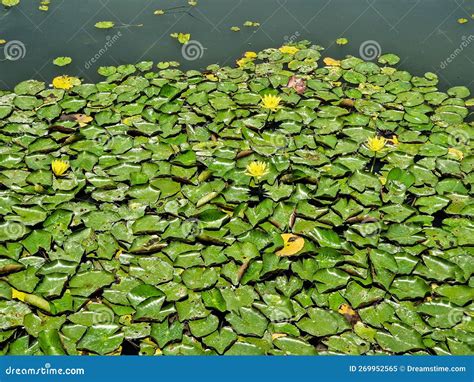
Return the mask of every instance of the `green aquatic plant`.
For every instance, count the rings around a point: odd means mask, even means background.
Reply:
[[[49,11],[50,1],[51,0],[42,0],[41,2],[40,0],[40,5],[38,6],[38,10],[46,12]]]
[[[1,0],[1,4],[6,7],[8,8],[16,6],[20,3],[20,0]]]
[[[349,43],[347,42],[349,42],[347,38],[339,38],[336,40],[336,44],[339,45],[345,45]]]
[[[178,33],[172,33],[171,32],[170,37],[177,39],[180,44],[184,44],[183,45],[188,43],[191,37],[192,36],[188,33],[184,33],[180,32]]]
[[[126,24],[116,25],[116,23],[112,21],[102,21],[95,23],[95,25],[94,26],[99,29],[103,29],[120,28],[139,27],[143,27],[143,24]]]
[[[100,21],[95,24],[95,27],[99,29],[109,29],[114,27],[115,25],[115,23],[111,21]]]
[[[440,92],[436,74],[413,75],[395,66],[400,59],[392,54],[381,55],[376,63],[349,56],[336,59],[322,56],[322,48],[304,41],[284,47],[244,53],[241,67],[209,65],[204,72],[180,69],[176,62],[148,62],[99,68],[103,80],[93,85],[65,75],[52,80],[53,88],[38,80],[21,81],[13,90],[0,93],[0,354],[139,354],[148,355],[217,354],[240,355],[250,354],[299,355],[334,354],[472,354],[473,271],[474,225],[472,140],[474,127],[468,117],[474,102],[467,87],[457,86]]]
[[[54,59],[53,62],[54,65],[62,67],[62,66],[66,66],[72,63],[72,58],[70,57],[58,57]]]

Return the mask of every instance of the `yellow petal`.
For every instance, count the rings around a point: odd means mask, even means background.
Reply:
[[[265,162],[259,161],[256,161],[249,163],[246,168],[246,175],[252,176],[258,178],[262,177],[268,174],[269,171],[268,166]]]
[[[347,304],[343,304],[339,307],[338,312],[341,314],[353,325],[360,320],[359,314],[350,306]]]
[[[92,117],[85,114],[76,114],[75,116],[75,120],[78,122],[80,127],[83,127],[93,120],[93,118]]]
[[[286,337],[287,335],[288,334],[280,333],[273,333],[271,337],[272,337],[272,341],[273,340],[283,337]]]
[[[208,80],[213,81],[218,81],[218,77],[213,74],[206,74],[205,76]]]
[[[294,54],[298,52],[300,50],[297,47],[285,45],[279,48],[280,52],[284,53],[285,54]]]
[[[25,301],[26,293],[19,291],[13,288],[12,289],[12,299],[16,299],[23,302]]]
[[[52,82],[53,87],[57,89],[69,90],[70,89],[79,84],[80,86],[81,82],[79,78],[63,75],[65,76],[59,76],[54,78]]]
[[[304,238],[293,234],[289,234],[280,234],[284,242],[284,245],[282,249],[276,252],[276,255],[283,257],[295,255],[303,249],[305,242]]]
[[[453,148],[448,148],[448,154],[453,157],[460,161],[461,160],[464,158],[464,153],[461,151],[457,149]]]
[[[329,57],[327,57],[323,59],[323,62],[328,66],[340,66],[342,61],[334,59]]]
[[[248,59],[244,57],[245,58],[242,58],[236,61],[236,62],[239,67],[242,67],[248,62],[250,61]]]
[[[355,317],[356,313],[348,304],[343,304],[339,307],[338,311],[340,314],[344,314],[344,315],[348,314]]]
[[[51,168],[53,172],[56,176],[60,176],[64,174],[68,169],[69,167],[69,163],[61,160],[53,160],[51,164]]]

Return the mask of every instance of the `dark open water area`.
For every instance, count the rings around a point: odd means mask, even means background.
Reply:
[[[96,69],[101,66],[116,65],[148,60],[156,62],[174,60],[181,62],[183,69],[202,69],[213,63],[232,65],[247,49],[256,51],[270,47],[277,47],[289,42],[305,39],[326,48],[325,56],[341,58],[349,54],[361,57],[362,47],[378,49],[380,53],[394,53],[402,57],[398,67],[417,75],[427,72],[436,72],[440,79],[439,88],[443,90],[456,85],[464,85],[474,91],[474,21],[471,17],[474,12],[474,1],[432,0],[286,0],[200,0],[197,6],[189,8],[186,1],[128,0],[52,0],[48,13],[38,10],[39,1],[23,0],[19,6],[8,9],[0,8],[0,39],[20,42],[25,49],[12,53],[20,56],[14,61],[5,58],[5,45],[0,47],[0,88],[9,89],[19,82],[31,78],[50,82],[53,77],[62,74],[78,76],[88,82],[101,80]],[[183,58],[180,44],[168,35],[174,32],[191,33],[191,39],[197,41],[204,49],[190,61]],[[71,56],[74,63],[64,68],[54,66],[51,61],[57,56]],[[113,21],[116,25],[114,29],[100,30],[93,25],[100,21]],[[334,43],[338,37],[346,37],[350,42],[342,47]],[[261,27],[245,27],[241,25],[247,20],[259,22]],[[168,9],[163,16],[153,15],[156,9]],[[456,21],[460,18],[468,18],[469,22],[462,25]],[[231,26],[240,26],[241,32],[230,31]]]

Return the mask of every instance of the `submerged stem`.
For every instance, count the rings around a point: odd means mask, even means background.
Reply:
[[[376,154],[374,154],[371,167],[370,170],[371,173],[373,173],[375,162],[376,158]]]

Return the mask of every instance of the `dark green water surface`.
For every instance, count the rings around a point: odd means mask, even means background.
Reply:
[[[474,1],[430,0],[286,0],[200,0],[196,7],[187,7],[186,1],[126,0],[52,0],[49,12],[38,11],[39,1],[23,0],[20,5],[11,9],[0,9],[0,39],[21,41],[20,51],[5,54],[5,45],[0,47],[0,88],[9,89],[20,81],[31,78],[47,81],[60,74],[68,74],[82,77],[86,82],[100,79],[96,72],[98,66],[133,63],[143,60],[163,61],[174,60],[180,61],[184,69],[202,69],[211,63],[232,64],[245,50],[258,50],[268,47],[276,47],[295,40],[306,39],[327,48],[325,55],[340,59],[348,54],[361,56],[361,46],[367,46],[369,58],[377,51],[395,53],[401,57],[400,67],[416,75],[431,71],[439,74],[441,90],[456,85],[465,85],[474,91],[474,21],[471,17],[474,12]],[[169,36],[173,32],[187,32],[204,48],[191,60],[184,59],[180,44]],[[58,56],[71,56],[74,63],[64,68],[55,67],[51,60]],[[99,21],[114,21],[118,27],[107,30],[95,29],[94,24]],[[167,9],[185,5],[160,17],[153,14],[155,9]],[[262,25],[258,28],[242,27],[246,20],[257,21]],[[346,37],[350,43],[341,47],[334,43],[338,37]],[[468,18],[469,22],[463,25],[457,24],[457,18]],[[241,32],[231,32],[230,26],[241,26]],[[125,25],[142,23],[143,27]]]

